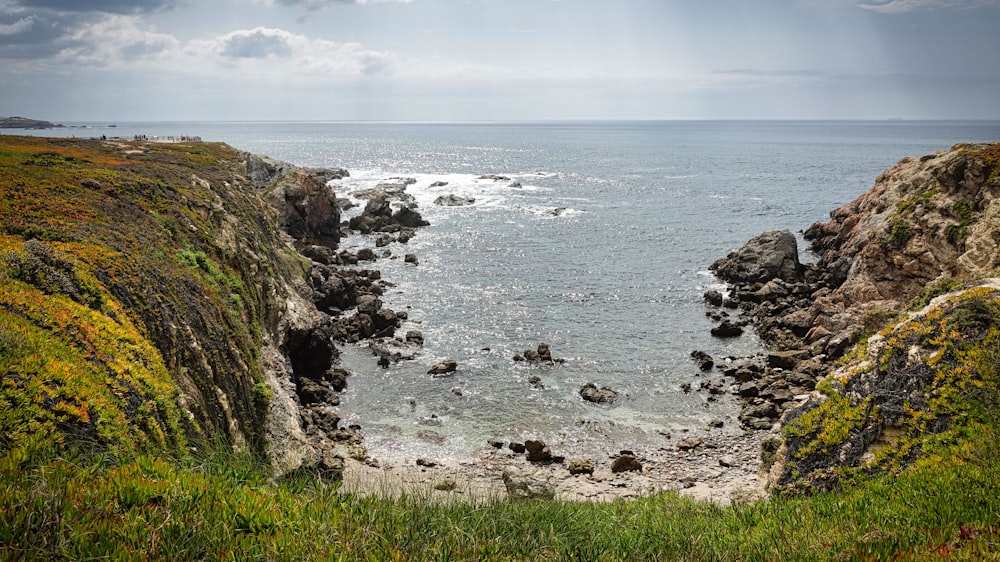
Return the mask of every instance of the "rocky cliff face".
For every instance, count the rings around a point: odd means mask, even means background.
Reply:
[[[0,141],[0,412],[0,446],[75,446],[130,450],[156,448],[177,449],[218,440],[269,455],[279,474],[309,465],[334,471],[344,450],[363,457],[359,436],[341,428],[332,407],[347,375],[335,369],[334,320],[316,307],[315,265],[295,249],[318,246],[332,253],[339,237],[340,214],[325,180],[343,171],[306,170],[241,153],[224,145],[209,143],[178,144],[4,137]],[[352,298],[326,294],[346,306],[355,305]]]
[[[732,297],[766,342],[777,350],[769,355],[766,369],[739,388],[746,401],[745,413],[767,411],[767,421],[780,417],[785,428],[771,481],[777,487],[795,487],[806,481],[818,488],[829,488],[853,468],[881,469],[890,458],[897,463],[913,462],[921,449],[920,436],[954,427],[954,417],[931,405],[944,388],[970,388],[992,377],[998,358],[977,356],[975,362],[965,363],[942,342],[952,337],[979,350],[1000,321],[991,311],[997,306],[994,289],[968,289],[975,284],[995,288],[995,282],[979,282],[1000,272],[1000,144],[964,145],[919,158],[905,158],[878,178],[873,188],[854,201],[832,212],[830,222],[813,224],[804,234],[818,260],[795,271],[766,265],[791,262],[798,249],[774,243],[792,236],[768,232],[712,266],[712,270],[732,285]],[[917,331],[925,323],[911,318],[897,325],[906,309],[925,305],[933,296],[964,286],[964,290],[922,315],[933,327]],[[942,322],[940,317],[966,319],[975,308],[974,338],[961,330],[962,321]],[[863,344],[843,369],[832,371],[860,339]],[[966,373],[957,380],[942,378],[943,366]],[[893,344],[873,346],[870,335],[884,328],[880,336]],[[747,425],[764,428],[769,423],[751,416]],[[897,451],[875,455],[874,450]],[[961,393],[950,399],[969,398]]]

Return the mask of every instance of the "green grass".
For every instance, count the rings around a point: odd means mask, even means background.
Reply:
[[[0,459],[0,560],[146,559],[151,560],[849,560],[975,560],[1000,556],[1000,457],[994,440],[972,463],[927,465],[894,478],[880,476],[842,491],[728,507],[696,502],[668,493],[645,499],[607,503],[514,502],[495,500],[477,506],[457,501],[441,505],[418,496],[389,499],[341,495],[336,488],[301,478],[283,483],[269,483],[266,470],[252,458],[221,454],[211,458],[169,460],[148,456],[118,462],[110,457],[64,457],[36,463],[12,453]]]

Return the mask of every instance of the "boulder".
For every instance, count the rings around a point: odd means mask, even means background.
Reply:
[[[716,290],[710,290],[704,293],[704,299],[707,304],[714,306],[722,306],[724,301],[722,293]]]
[[[687,451],[695,449],[704,445],[704,440],[694,437],[687,437],[682,439],[677,442],[677,449],[683,451]]]
[[[548,446],[543,442],[539,440],[527,440],[524,442],[524,446],[526,453],[526,459],[530,462],[544,462],[552,460],[551,452]]]
[[[422,218],[419,212],[409,207],[402,207],[392,215],[392,218],[395,222],[404,227],[413,228],[424,226],[428,226],[430,223]]]
[[[740,249],[713,263],[710,269],[720,278],[731,283],[765,283],[773,279],[780,279],[790,282],[800,281],[802,277],[802,267],[798,259],[797,241],[793,233],[787,230],[765,232],[750,240]]]
[[[609,404],[614,402],[618,397],[618,393],[608,387],[598,388],[594,383],[587,383],[580,389],[580,394],[585,401],[600,404]]]
[[[727,319],[722,321],[719,325],[711,329],[711,335],[720,338],[729,338],[738,337],[743,334],[743,329],[738,325]]]
[[[555,490],[549,483],[530,474],[510,469],[508,469],[503,472],[502,478],[509,497],[515,500],[552,500],[555,496]]]
[[[476,200],[473,198],[466,198],[452,194],[441,196],[435,199],[434,204],[440,206],[465,206],[474,204]]]
[[[629,451],[622,451],[620,455],[613,460],[611,466],[611,471],[614,473],[631,472],[641,472],[643,467],[640,461]]]
[[[406,333],[405,338],[405,343],[418,346],[424,346],[424,337],[422,332],[415,330],[411,330]]]
[[[591,459],[585,458],[575,458],[568,460],[566,467],[571,475],[585,474],[589,475],[594,473],[595,465]]]
[[[699,350],[691,351],[690,357],[698,364],[701,371],[710,371],[714,365],[714,359],[708,354]]]
[[[427,374],[438,376],[455,372],[458,365],[456,361],[449,359],[440,362],[434,365],[428,370]]]

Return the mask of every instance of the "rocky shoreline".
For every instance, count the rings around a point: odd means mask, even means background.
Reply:
[[[308,328],[292,332],[284,348],[289,358],[302,429],[318,458],[299,467],[331,480],[344,479],[343,490],[357,493],[422,488],[432,494],[470,489],[469,497],[485,497],[506,491],[514,497],[519,489],[546,490],[541,495],[571,500],[613,500],[675,489],[697,498],[727,503],[733,493],[747,498],[759,496],[757,481],[760,439],[753,431],[720,430],[721,420],[701,430],[685,431],[674,439],[662,433],[663,445],[655,449],[598,453],[568,459],[550,451],[543,442],[485,443],[472,460],[462,462],[421,458],[402,462],[370,458],[364,445],[363,427],[342,427],[336,408],[352,373],[339,365],[337,344],[366,343],[381,367],[416,358],[423,343],[423,334],[415,330],[396,336],[408,314],[387,308],[380,298],[391,285],[374,266],[379,259],[398,259],[394,252],[409,242],[426,223],[406,189],[414,182],[406,178],[389,178],[367,192],[351,194],[365,200],[363,211],[344,221],[340,214],[353,206],[352,201],[337,198],[328,182],[350,176],[344,169],[301,169],[283,162],[246,154],[248,176],[278,213],[278,222],[296,249],[311,261],[307,293],[320,318]],[[547,343],[511,357],[514,362],[557,365],[566,360],[554,356]],[[612,404],[618,397],[617,391],[591,383],[580,388],[580,399],[598,404]],[[357,234],[374,236],[375,247],[348,251],[338,249],[342,238]],[[431,376],[446,376],[459,366],[453,359],[431,366]],[[718,368],[729,374],[755,368],[729,359]],[[714,399],[723,385],[702,385]],[[419,264],[416,255],[405,254],[406,263]],[[469,202],[446,199],[437,204],[452,205]]]

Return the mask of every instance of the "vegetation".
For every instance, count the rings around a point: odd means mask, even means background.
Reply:
[[[415,495],[395,500],[342,494],[335,488],[304,479],[271,484],[264,468],[249,458],[226,453],[210,458],[167,459],[146,455],[131,459],[71,456],[37,462],[8,453],[0,462],[0,559],[27,560],[143,559],[154,560],[832,560],[977,560],[1000,555],[1000,461],[994,433],[979,437],[985,445],[963,463],[925,463],[894,478],[877,477],[840,491],[727,507],[697,502],[668,493],[644,499],[601,504],[490,501],[477,505],[460,500],[440,505]]]

